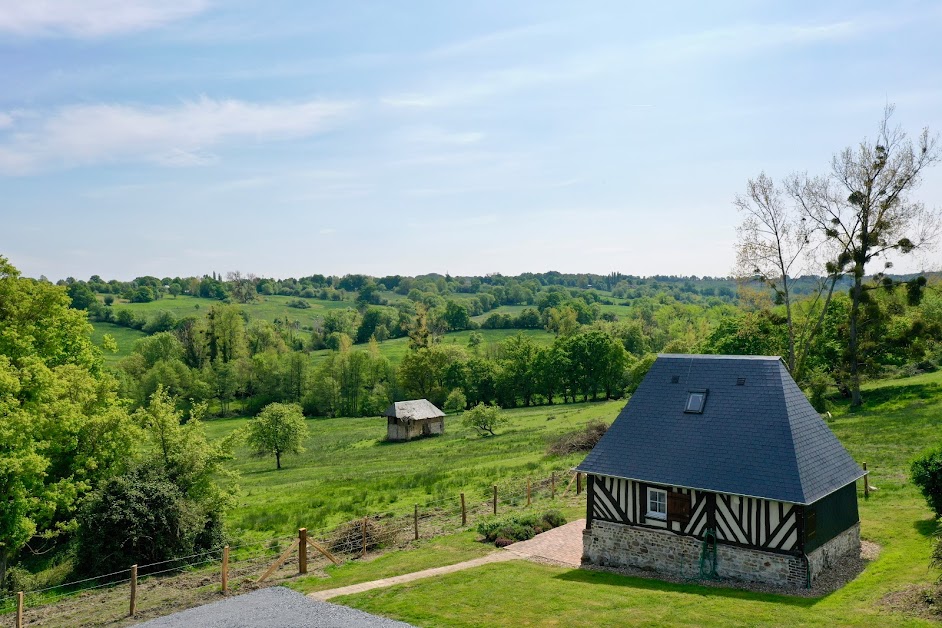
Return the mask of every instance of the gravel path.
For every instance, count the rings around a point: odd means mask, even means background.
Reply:
[[[248,628],[257,626],[287,628],[414,628],[409,624],[373,615],[354,609],[311,599],[298,592],[282,587],[271,587],[208,604],[149,621],[138,625],[150,628]]]

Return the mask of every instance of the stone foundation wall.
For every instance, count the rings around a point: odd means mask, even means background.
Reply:
[[[849,554],[860,555],[860,526],[859,522],[853,526],[810,553],[807,557],[813,580],[824,570],[831,566],[836,560]]]
[[[674,534],[669,532],[593,520],[592,528],[583,532],[583,562],[601,566],[632,567],[688,578],[699,577],[699,564],[702,542],[694,537]],[[796,588],[807,587],[809,566],[813,580],[836,559],[846,554],[860,551],[859,523],[810,553],[806,564],[805,557],[767,552],[717,543],[717,572],[720,577]]]

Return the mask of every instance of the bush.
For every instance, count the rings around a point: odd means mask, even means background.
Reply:
[[[926,453],[912,462],[911,467],[911,479],[920,489],[928,504],[933,510],[936,516],[942,516],[942,446]]]
[[[501,413],[500,407],[480,403],[473,408],[469,412],[465,413],[462,423],[463,427],[476,429],[482,436],[486,434],[495,435],[495,429],[510,422],[509,419]]]
[[[550,510],[541,515],[533,511],[516,513],[488,518],[478,524],[478,531],[488,542],[492,542],[499,547],[503,547],[513,542],[528,540],[540,533],[561,526],[567,522],[564,516],[559,510]]]
[[[155,466],[142,466],[107,481],[98,490],[92,493],[81,509],[77,533],[79,566],[86,573],[103,573],[126,568],[135,563],[146,564],[206,550],[218,545],[222,538],[222,524],[220,515],[203,511],[199,504],[187,498],[165,472]]]
[[[606,432],[609,426],[598,419],[589,421],[583,429],[564,434],[551,443],[546,452],[552,455],[562,456],[582,451],[591,451]]]
[[[295,299],[288,301],[286,305],[289,307],[300,309],[307,309],[311,308],[311,304],[302,299]],[[313,291],[311,291],[311,297],[314,297]]]

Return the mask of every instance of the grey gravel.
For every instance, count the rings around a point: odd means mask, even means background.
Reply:
[[[248,628],[257,626],[289,628],[414,628],[409,624],[369,614],[352,608],[311,599],[298,592],[282,587],[271,587],[208,604],[149,621],[139,625],[149,628],[181,628],[185,627],[226,628]]]

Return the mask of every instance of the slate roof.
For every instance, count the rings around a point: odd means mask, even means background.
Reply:
[[[425,399],[395,402],[388,407],[382,416],[397,418],[410,421],[431,419],[444,417],[446,415],[433,404]]]
[[[812,503],[864,475],[861,470],[807,400],[778,357],[660,354],[641,384],[602,439],[579,466],[578,471],[640,481],[803,504]],[[690,391],[708,390],[702,414],[684,412]],[[745,378],[744,385],[736,385],[739,378]]]

